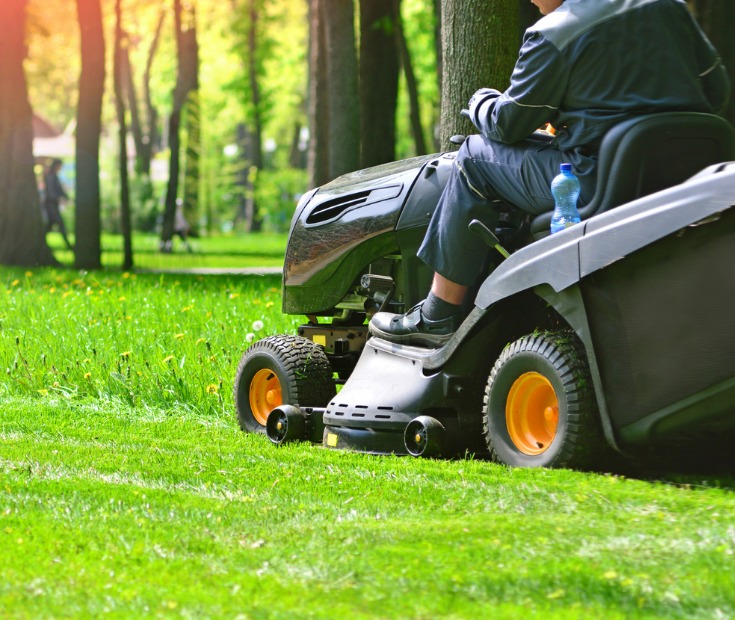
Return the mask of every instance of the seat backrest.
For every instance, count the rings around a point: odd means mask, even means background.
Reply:
[[[596,191],[593,199],[578,210],[583,219],[641,197],[683,182],[707,166],[735,159],[735,132],[730,124],[722,118],[711,114],[688,112],[668,112],[634,117],[613,126],[602,139],[599,153]],[[531,222],[531,232],[535,239],[548,235],[552,212],[537,215]]]

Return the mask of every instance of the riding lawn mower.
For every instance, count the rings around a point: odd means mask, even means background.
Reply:
[[[714,115],[673,112],[635,117],[610,129],[600,145],[597,194],[581,209],[582,223],[549,236],[550,213],[524,217],[498,203],[501,221],[494,231],[475,221],[470,226],[488,242],[487,277],[477,286],[466,319],[447,344],[435,349],[398,344],[369,335],[367,321],[377,311],[404,312],[426,296],[433,273],[415,256],[455,159],[452,152],[414,158],[347,174],[302,196],[293,216],[283,271],[283,313],[307,317],[296,334],[269,336],[248,347],[239,365],[233,393],[242,430],[266,434],[274,444],[307,439],[331,449],[347,449],[376,454],[451,457],[471,452],[511,466],[587,467],[607,448],[626,453],[651,444],[704,440],[735,432],[735,164],[735,134],[729,124]]]

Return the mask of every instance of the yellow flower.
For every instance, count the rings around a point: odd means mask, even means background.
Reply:
[[[218,393],[218,386],[215,384],[209,384],[206,389],[207,394],[214,395]]]
[[[25,274],[25,276],[29,278],[33,276],[34,275],[33,272],[29,271],[26,271]]]
[[[118,301],[126,301],[126,297],[124,296],[122,296],[118,298]]]
[[[11,284],[11,286],[15,287],[16,286],[21,282],[17,279],[15,279]]]
[[[92,373],[88,372],[84,374],[84,378],[86,379],[90,379],[91,378],[91,374]]]
[[[274,302],[272,301],[270,301],[266,303],[266,308],[270,308],[274,306]]]
[[[130,351],[126,351],[122,353],[119,355],[123,358],[128,358],[131,354],[132,352]]]

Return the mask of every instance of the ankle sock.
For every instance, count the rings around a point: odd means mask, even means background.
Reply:
[[[444,319],[460,313],[461,309],[461,305],[452,304],[438,297],[430,292],[423,304],[421,310],[424,317],[430,320],[435,321]]]

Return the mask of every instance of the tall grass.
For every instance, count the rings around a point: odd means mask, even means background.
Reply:
[[[232,406],[231,387],[236,365],[248,342],[267,333],[292,332],[297,319],[280,314],[280,282],[278,276],[198,276],[194,275],[81,273],[69,270],[3,270],[0,279],[0,370],[0,396],[32,394],[36,398],[92,399],[166,408],[175,407],[192,408],[204,414],[229,410]]]

